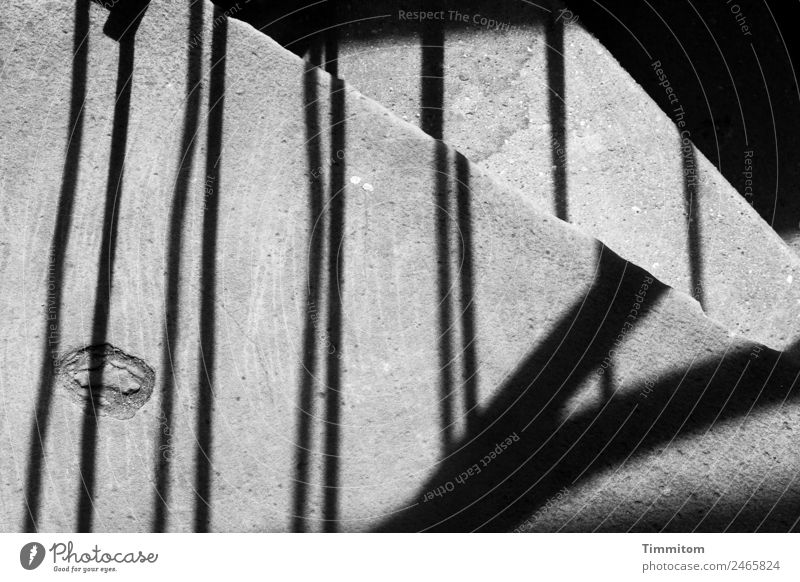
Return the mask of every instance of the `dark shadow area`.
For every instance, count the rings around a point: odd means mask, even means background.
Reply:
[[[426,21],[422,29],[421,39],[420,110],[420,128],[435,139],[442,140],[444,128],[444,83],[445,35],[443,22],[436,20]],[[437,2],[430,9],[438,9],[441,2]]]
[[[651,532],[677,533],[688,532],[711,533],[727,532],[740,533],[784,533],[797,532],[800,518],[800,499],[797,495],[796,477],[793,492],[786,491],[779,497],[762,485],[752,492],[752,496],[743,504],[720,503],[710,506],[697,500],[690,500],[667,519],[662,511],[660,515],[654,510],[647,513],[628,529],[632,532],[646,533]]]
[[[133,37],[135,35],[149,5],[150,0],[92,0],[95,2],[109,9],[110,14],[104,26],[103,30],[104,34],[117,41],[119,41],[125,36]]]
[[[702,238],[700,219],[701,219],[699,204],[697,160],[694,147],[689,140],[681,142],[680,153],[682,163],[684,198],[684,208],[687,224],[687,244],[690,269],[691,289],[691,294],[701,305],[705,307],[703,280],[703,260],[701,244]]]
[[[198,384],[198,403],[196,429],[197,440],[195,486],[195,532],[208,532],[210,516],[211,489],[214,389],[214,378],[216,355],[216,315],[215,311],[218,226],[222,148],[227,38],[227,19],[222,17],[222,11],[215,7],[211,52],[208,110],[206,165],[206,182],[214,185],[213,193],[205,197],[203,216],[203,234],[200,285],[200,343],[198,357],[200,364]]]
[[[338,76],[338,33],[335,28],[326,31],[326,71],[331,75],[330,88],[330,160],[329,211],[330,215],[328,253],[328,330],[333,348],[327,352],[327,369],[325,397],[324,465],[323,528],[325,532],[334,532],[339,530],[341,411],[342,387],[341,378],[342,346],[342,300],[344,285],[344,230],[346,207],[345,179],[346,175],[346,99],[345,84]]]
[[[455,156],[457,191],[457,217],[462,242],[459,259],[460,267],[459,275],[460,279],[461,320],[464,394],[464,409],[468,431],[473,427],[478,410],[478,375],[477,334],[475,323],[475,307],[472,228],[472,216],[469,161],[462,155],[456,152]]]
[[[602,379],[602,390],[603,396],[605,401],[609,401],[613,397],[614,393],[614,377],[613,364],[609,364],[609,365],[604,371]]]
[[[322,46],[318,43],[312,49],[304,69],[304,102],[306,149],[309,183],[309,225],[308,269],[306,292],[306,301],[304,305],[303,358],[298,389],[297,428],[295,451],[296,458],[294,480],[292,530],[296,532],[307,531],[306,517],[308,512],[308,494],[310,486],[310,460],[312,449],[312,426],[314,415],[314,389],[317,373],[317,331],[318,309],[322,279],[322,266],[325,226],[325,217],[323,213],[324,186],[320,172],[322,165],[322,150],[319,105],[319,65],[322,60]]]
[[[29,437],[30,445],[25,484],[25,516],[22,531],[31,533],[38,531],[42,478],[44,470],[44,450],[48,432],[52,399],[54,363],[59,358],[60,338],[60,314],[66,257],[79,172],[79,165],[84,126],[84,105],[87,93],[88,37],[89,27],[89,0],[76,0],[74,16],[73,56],[67,145],[54,231],[49,254],[47,312],[44,323],[44,343],[42,351],[44,357],[40,371],[40,380],[33,420]]]
[[[566,94],[564,56],[564,39],[563,18],[557,13],[552,13],[547,20],[545,38],[547,49],[548,109],[551,131],[551,139],[550,146],[553,171],[554,203],[555,214],[560,220],[568,221],[567,173]]]
[[[479,415],[475,427],[456,447],[457,451],[443,462],[419,492],[417,502],[386,521],[379,531],[510,531],[560,490],[611,464],[622,462],[632,453],[649,451],[659,444],[692,434],[721,419],[746,414],[751,408],[779,402],[787,396],[796,380],[797,368],[781,361],[775,352],[762,352],[762,357],[752,360],[749,350],[729,353],[655,378],[652,388],[645,382],[626,385],[609,399],[565,415],[563,407],[585,380],[598,370],[626,321],[642,284],[650,278],[645,271],[624,262],[604,248],[593,288],[554,326],[546,339],[503,384],[494,398]],[[645,304],[637,317],[640,322],[668,288],[656,281],[650,283]],[[475,466],[480,470],[461,485],[455,479]],[[450,482],[455,485],[439,496],[425,495]]]
[[[799,365],[800,365],[800,337],[796,337],[792,344],[785,348],[784,352],[785,356],[793,361]]]
[[[230,16],[248,23],[286,48],[301,56],[306,54],[316,36],[330,29],[339,29],[343,38],[351,38],[391,36],[416,36],[426,28],[417,20],[405,20],[398,17],[398,11],[420,11],[453,10],[471,16],[478,14],[509,25],[537,23],[549,13],[548,2],[534,4],[521,0],[499,3],[495,0],[375,0],[364,2],[357,0],[252,0],[245,5],[240,2],[236,10],[237,0],[212,0],[218,5],[227,10]],[[448,27],[471,27],[473,23],[448,16],[443,23]]]
[[[134,64],[134,35],[126,35],[119,41],[118,68],[104,215],[99,258],[91,345],[108,343],[107,333],[110,314],[118,228],[119,207],[122,201],[125,158],[126,154]],[[99,427],[94,392],[90,390],[90,396],[86,401],[83,418],[80,473],[81,481],[78,494],[77,515],[77,532],[91,532],[93,521],[93,501],[96,472],[95,462],[97,435]]]
[[[625,0],[566,0],[579,19],[610,51],[625,69],[669,116],[675,120],[677,107],[684,107],[686,126],[696,146],[779,234],[797,232],[800,219],[800,162],[800,98],[792,62],[797,66],[796,3],[779,0],[738,0],[734,3],[655,0],[632,2]],[[679,101],[672,103],[651,65],[660,62]],[[752,175],[747,178],[745,158],[748,151],[752,152]]]
[[[240,0],[214,0],[229,16],[245,21],[299,56],[305,56],[316,42],[318,34],[323,32],[335,23],[329,18],[337,14],[332,10],[335,0],[259,0],[247,2]]]
[[[187,198],[191,180],[191,173],[194,163],[200,111],[202,70],[203,2],[193,2],[190,7],[190,15],[187,38],[186,102],[184,112],[179,160],[173,192],[167,253],[167,271],[164,334],[162,340],[159,430],[155,463],[155,490],[153,502],[153,517],[152,532],[162,532],[166,530],[169,496],[169,484],[171,465],[175,386],[175,368],[173,360],[173,350],[177,347],[179,338],[179,303],[181,259]],[[217,184],[211,183],[206,186],[204,202],[209,194],[208,188],[212,193]]]

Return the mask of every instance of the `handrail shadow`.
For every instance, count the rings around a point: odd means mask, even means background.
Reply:
[[[652,383],[631,384],[618,388],[611,398],[562,418],[562,407],[579,389],[613,347],[643,281],[652,281],[647,292],[648,311],[669,288],[604,249],[601,253],[595,283],[584,299],[576,303],[536,350],[505,381],[492,401],[481,411],[473,429],[456,445],[456,452],[443,461],[421,489],[415,502],[382,523],[376,531],[510,531],[561,489],[589,476],[601,466],[623,461],[631,455],[681,435],[685,436],[723,417],[732,417],[788,395],[797,380],[797,370],[774,352],[761,351],[761,357],[753,360],[749,349],[741,349],[665,374]],[[462,485],[456,483],[439,497],[428,494],[476,465],[479,470]],[[492,452],[511,435],[518,437],[498,454]],[[641,311],[638,321],[648,312]]]

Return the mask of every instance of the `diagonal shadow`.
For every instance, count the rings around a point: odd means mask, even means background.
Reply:
[[[344,230],[346,203],[345,190],[346,159],[345,84],[338,76],[338,33],[335,27],[326,31],[326,48],[325,52],[326,70],[330,75],[330,161],[329,209],[328,278],[328,330],[333,350],[328,350],[325,398],[325,423],[323,505],[323,529],[327,532],[338,531],[340,484],[341,404],[342,394],[341,371],[342,345],[342,297],[344,285]],[[329,7],[331,18],[335,13],[335,2],[331,2]]]
[[[322,153],[318,95],[319,71],[318,67],[322,58],[320,45],[316,42],[312,47],[304,72],[304,100],[306,135],[306,151],[309,173],[309,233],[308,269],[303,334],[303,358],[300,376],[296,445],[296,459],[294,479],[292,530],[298,532],[305,531],[310,479],[310,458],[312,446],[311,426],[313,419],[313,394],[317,368],[317,336],[316,332],[317,310],[322,282],[322,258],[325,227],[325,217],[323,211],[323,184],[321,175]]]
[[[756,358],[750,349],[740,348],[676,370],[661,377],[654,385],[643,382],[628,389],[629,396],[615,403],[598,419],[588,417],[578,418],[571,436],[565,437],[574,447],[579,429],[581,451],[566,458],[559,468],[565,483],[574,484],[590,471],[590,467],[580,468],[591,457],[597,466],[625,463],[631,455],[651,450],[680,438],[702,437],[713,426],[728,419],[746,418],[759,408],[774,409],[795,399],[799,370],[781,354],[762,351]],[[771,508],[762,508],[754,514],[752,504],[746,503],[738,508],[729,504],[713,507],[699,500],[688,499],[687,503],[668,520],[653,510],[645,512],[632,527],[624,516],[616,520],[607,515],[602,525],[603,531],[667,531],[678,532],[701,531],[713,532],[734,531],[790,531],[794,526],[787,522],[787,513],[771,514]],[[621,424],[618,420],[626,415],[632,419]],[[646,401],[640,395],[652,390]],[[800,514],[792,509],[793,520]],[[563,452],[565,443],[558,443]]]
[[[105,344],[109,320],[118,230],[117,226],[119,215],[118,208],[122,199],[125,157],[126,153],[134,63],[134,35],[124,35],[119,43],[117,81],[105,204],[98,269],[91,345]],[[93,500],[96,474],[95,459],[99,419],[96,413],[95,392],[91,388],[84,408],[80,473],[81,479],[78,492],[77,515],[77,532],[92,532],[93,516]]]
[[[649,281],[650,285],[637,317],[641,320],[658,301],[668,288],[652,279],[646,272],[624,261],[598,243],[598,262],[594,282],[586,295],[571,307],[537,348],[504,383],[493,400],[477,415],[472,429],[454,448],[455,452],[442,462],[436,473],[423,487],[419,502],[399,513],[380,527],[381,531],[411,531],[433,529],[452,531],[464,531],[482,528],[485,522],[493,520],[492,529],[503,529],[499,524],[508,525],[504,505],[516,487],[529,484],[528,480],[515,477],[509,484],[506,477],[527,462],[526,457],[558,430],[560,411],[564,404],[593,372],[597,373],[603,360],[613,348],[623,329],[631,325],[630,313],[642,286]],[[483,471],[436,502],[424,501],[425,495],[477,463],[499,443],[515,432],[521,439],[493,463],[492,471]]]
[[[23,532],[36,532],[38,528],[45,442],[48,434],[52,393],[52,385],[54,364],[59,356],[60,336],[60,311],[66,252],[68,246],[72,215],[79,173],[79,163],[84,127],[84,105],[87,93],[88,37],[89,27],[89,0],[78,0],[75,5],[74,20],[73,53],[68,138],[54,232],[49,255],[47,313],[44,324],[43,362],[40,372],[40,381],[35,410],[29,438],[30,446],[25,484],[25,502]]]
[[[719,420],[748,413],[753,407],[769,405],[788,397],[797,381],[797,368],[776,353],[763,351],[755,360],[748,348],[729,352],[643,382],[619,389],[611,400],[563,417],[562,406],[614,345],[614,338],[646,273],[632,265],[620,272],[621,260],[604,257],[597,281],[582,305],[575,305],[544,342],[503,385],[497,395],[481,414],[476,429],[461,442],[459,451],[444,462],[422,490],[420,501],[381,525],[380,531],[509,531],[565,486],[571,486],[603,466],[626,461],[629,456],[680,436],[685,437]],[[481,472],[437,497],[427,494],[477,465]],[[656,281],[647,292],[648,303],[664,294],[667,288]],[[519,437],[505,447],[498,445],[512,435]],[[616,292],[609,284],[617,281],[620,285]]]
[[[210,517],[214,391],[214,378],[216,353],[215,332],[216,257],[220,186],[226,62],[227,30],[227,19],[220,8],[215,7],[211,54],[210,82],[209,86],[206,171],[207,182],[215,185],[214,191],[204,199],[203,229],[200,312],[200,342],[198,358],[201,363],[198,384],[199,394],[196,427],[197,442],[195,484],[195,510],[194,523],[196,532],[208,532]]]
[[[796,337],[792,344],[786,347],[784,351],[787,357],[800,364],[800,337]]]
[[[168,265],[167,269],[165,323],[161,361],[162,376],[161,381],[161,401],[159,413],[159,432],[155,462],[155,491],[153,501],[153,517],[152,532],[162,532],[166,529],[169,495],[169,482],[171,466],[175,384],[173,351],[177,346],[179,338],[179,301],[181,260],[186,205],[195,155],[201,97],[202,59],[203,2],[191,2],[190,9],[187,42],[186,101],[183,119],[180,156],[173,192],[167,255]]]
[[[566,114],[566,97],[564,51],[564,28],[563,21],[557,11],[553,10],[547,20],[545,30],[545,40],[547,48],[547,72],[549,89],[548,98],[548,107],[551,131],[551,162],[553,167],[554,199],[555,215],[562,220],[568,221],[567,171]]]

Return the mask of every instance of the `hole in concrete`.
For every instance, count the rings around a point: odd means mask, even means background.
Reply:
[[[102,344],[69,351],[56,362],[56,383],[69,393],[73,400],[79,403],[90,415],[92,408],[86,404],[93,401],[95,414],[99,416],[109,416],[122,420],[132,418],[135,414],[149,399],[153,391],[155,376],[154,370],[142,360],[132,356],[109,344]]]

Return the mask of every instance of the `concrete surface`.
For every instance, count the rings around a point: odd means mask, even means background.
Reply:
[[[576,224],[627,259],[642,266],[673,287],[697,298],[706,313],[730,330],[775,348],[800,352],[800,259],[694,145],[687,121],[696,118],[695,101],[684,103],[672,80],[685,72],[669,69],[673,60],[650,45],[651,74],[671,101],[671,120],[594,36],[585,30],[579,18],[556,3],[442,2],[443,20],[423,21],[408,17],[401,1],[387,0],[367,3],[344,3],[338,64],[339,75],[410,123],[420,124],[421,106],[442,108],[441,132],[445,140],[499,179],[523,192],[534,206]],[[424,60],[441,62],[443,79],[440,93],[425,105]],[[432,23],[443,27],[443,41],[423,29]],[[741,151],[741,172],[755,162]]]
[[[567,0],[570,6],[579,16],[581,24],[587,27],[668,115],[672,117],[674,106],[650,67],[654,57],[669,65],[670,82],[685,108],[684,120],[694,143],[796,253],[800,253],[800,95],[794,63],[800,47],[789,26],[797,19],[797,5],[779,0],[743,0],[739,2],[707,2],[678,7],[669,0],[632,3],[625,0]],[[746,152],[751,169],[747,171],[744,164]]]
[[[117,44],[101,32],[108,12],[93,3],[23,2],[7,10],[0,34],[10,40],[2,56],[0,289],[3,350],[0,373],[0,530],[169,531],[628,529],[791,529],[798,517],[796,368],[781,354],[731,334],[703,314],[695,300],[668,287],[575,227],[537,210],[531,200],[350,87],[346,88],[243,24],[217,17],[209,3],[152,2],[133,41]],[[75,348],[109,343],[155,370],[154,394],[131,418],[95,417],[52,383],[54,359]],[[489,458],[480,475],[467,471]]]

